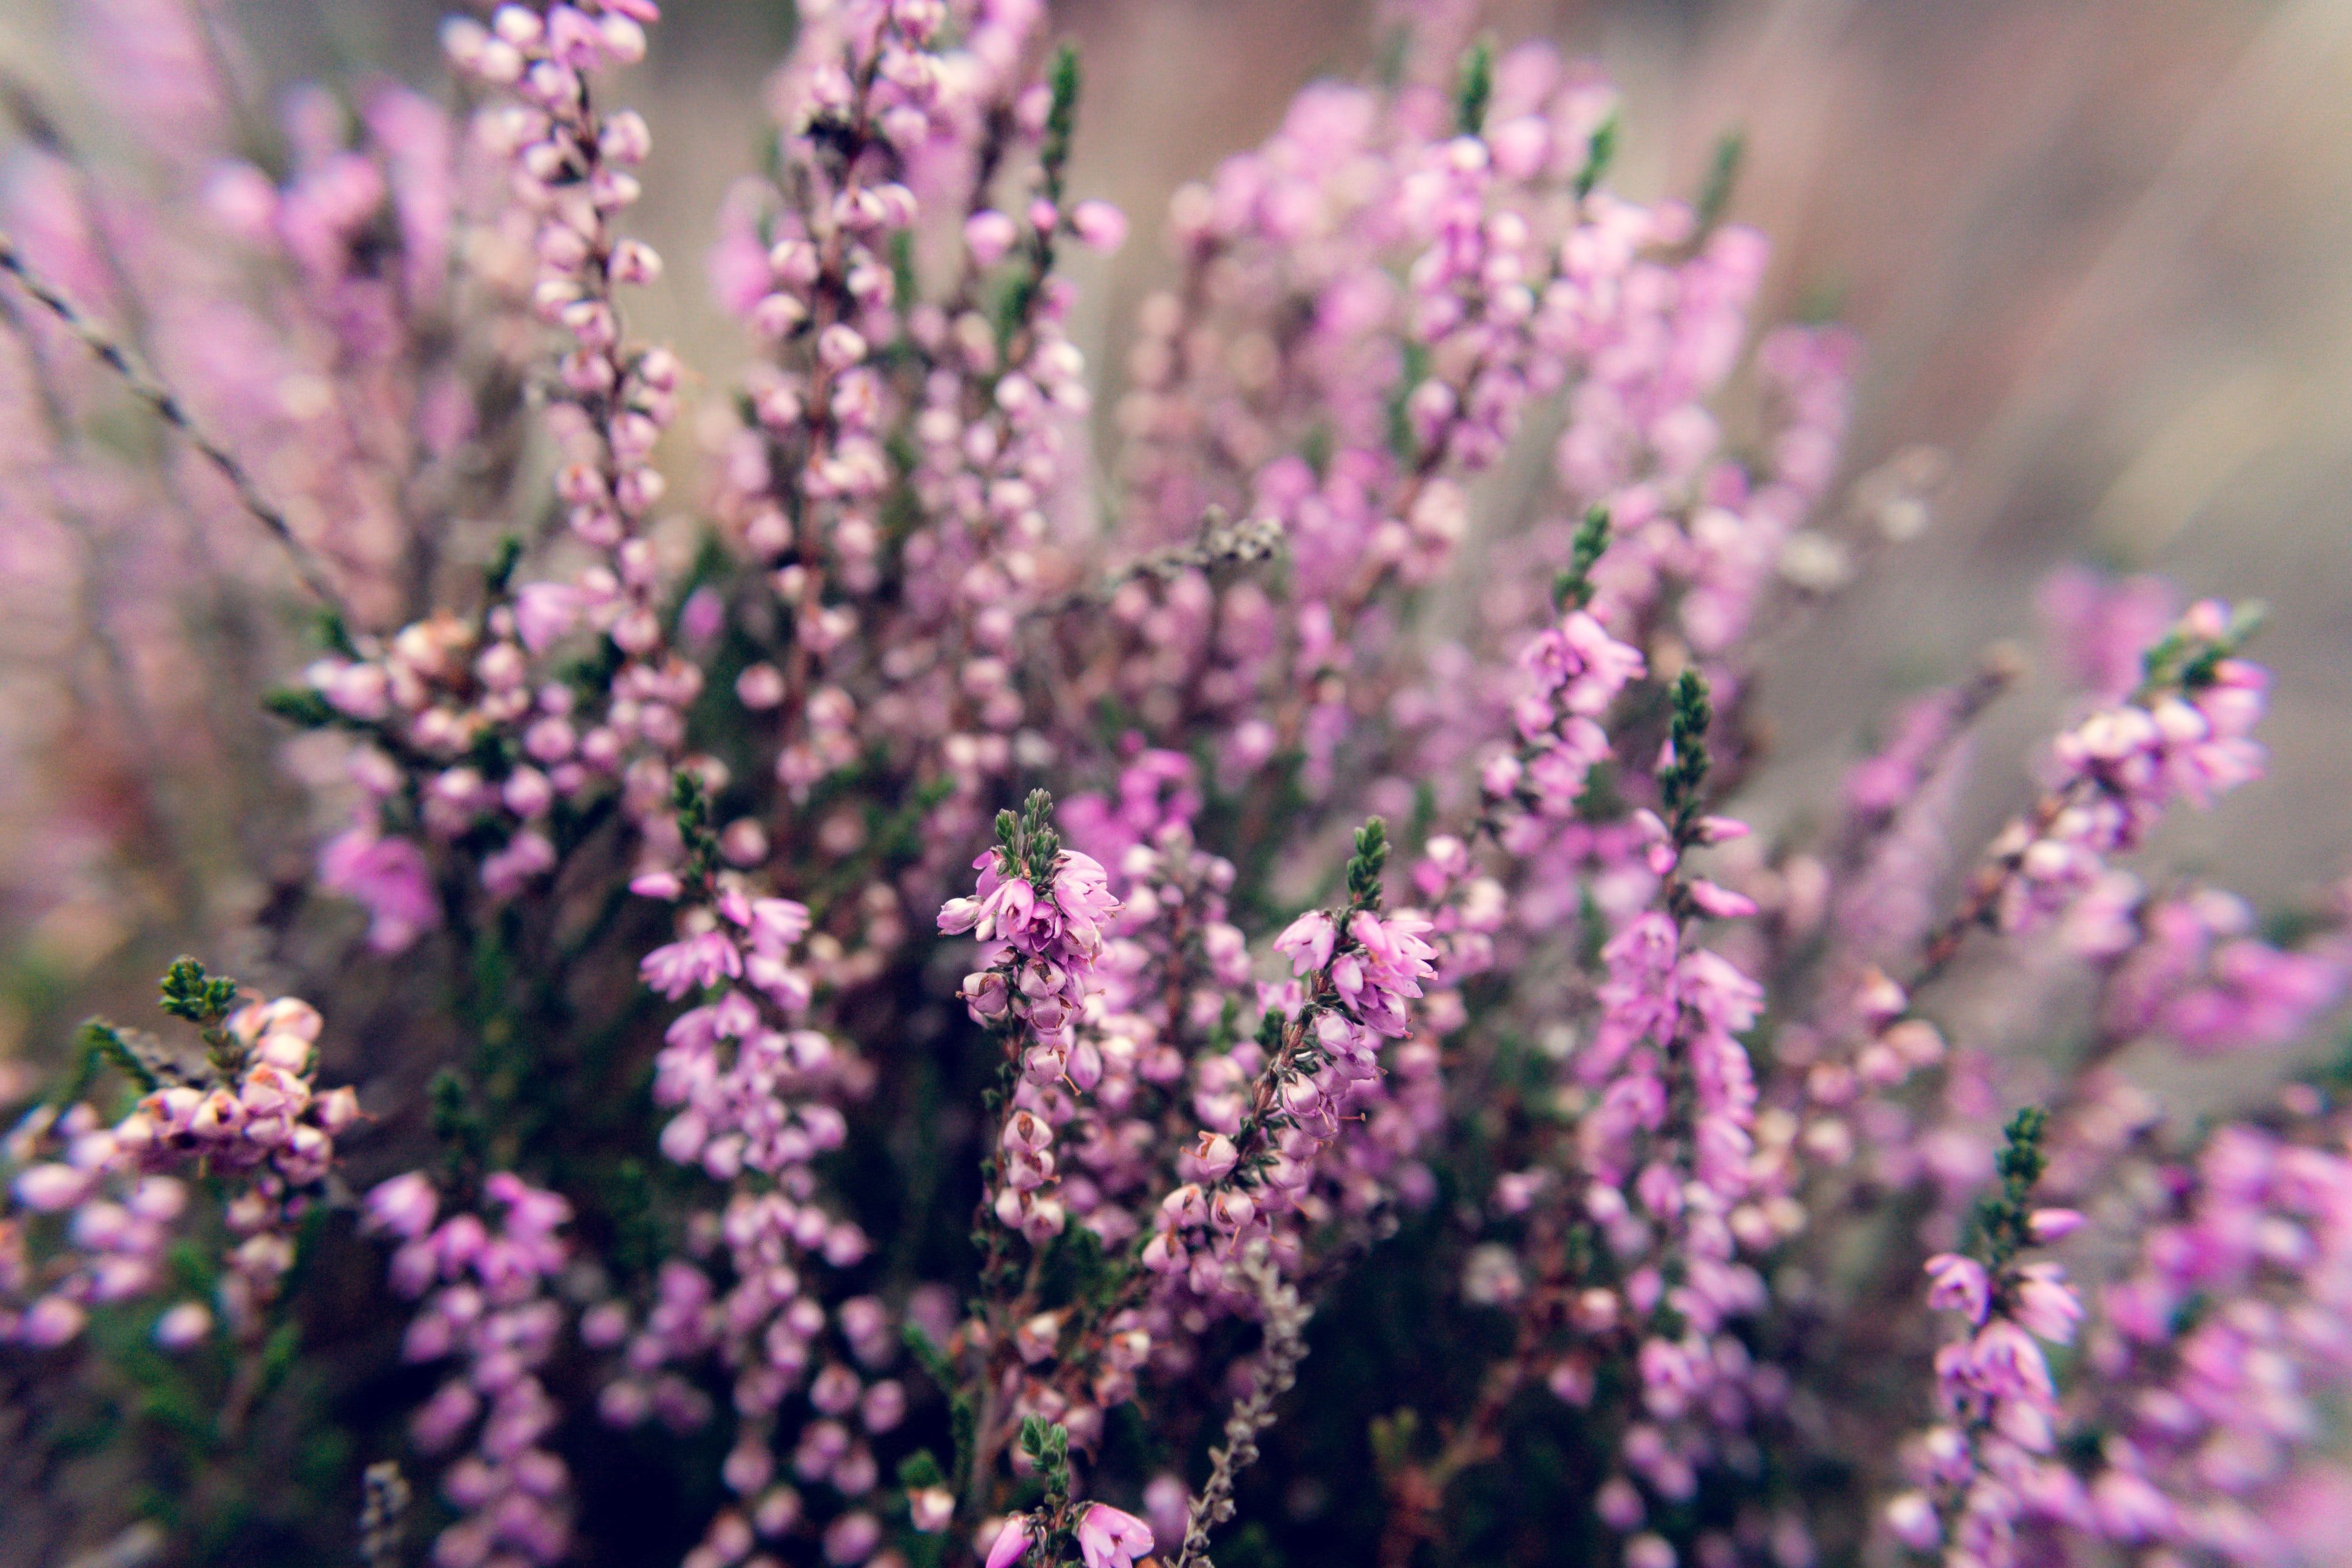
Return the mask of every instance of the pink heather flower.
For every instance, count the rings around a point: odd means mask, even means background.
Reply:
[[[1018,228],[1014,220],[1004,213],[985,208],[968,219],[964,227],[965,245],[975,264],[982,268],[993,267],[1009,252],[1018,238]]]
[[[1026,1555],[1032,1542],[1032,1522],[1026,1514],[1016,1514],[1007,1518],[994,1538],[985,1558],[984,1568],[1009,1568]]]
[[[1676,1568],[1678,1558],[1674,1547],[1661,1536],[1654,1533],[1642,1533],[1627,1541],[1624,1547],[1624,1568]]]
[[[62,1164],[48,1163],[31,1166],[20,1173],[13,1186],[16,1197],[28,1208],[40,1213],[61,1213],[82,1200],[91,1188],[95,1176]]]
[[[1612,1475],[1597,1490],[1594,1497],[1594,1512],[1612,1529],[1622,1533],[1628,1533],[1639,1528],[1647,1514],[1638,1489],[1623,1475]]]
[[[437,1211],[439,1199],[432,1182],[423,1173],[413,1171],[389,1179],[370,1191],[364,1202],[368,1225],[413,1241],[424,1236],[431,1228]]]
[[[1738,918],[1757,914],[1758,906],[1753,900],[1703,879],[1694,879],[1685,885],[1693,903],[1705,914],[1718,918]]]
[[[1183,1535],[1189,1510],[1189,1492],[1181,1478],[1162,1471],[1147,1483],[1144,1494],[1145,1505],[1156,1535],[1178,1538]]]
[[[1885,1512],[1887,1523],[1898,1541],[1914,1551],[1924,1552],[1933,1551],[1940,1542],[1942,1536],[1941,1525],[1933,1504],[1926,1495],[1917,1491],[1906,1491],[1890,1500]]]
[[[1119,209],[1109,203],[1098,200],[1087,200],[1077,203],[1069,214],[1072,227],[1081,241],[1090,248],[1106,254],[1117,251],[1124,243],[1128,231],[1128,219]]]
[[[763,898],[751,902],[749,926],[753,945],[763,952],[779,953],[798,942],[809,931],[810,913],[804,904],[784,898]]]
[[[655,949],[641,961],[641,972],[648,987],[672,1001],[692,990],[714,986],[722,978],[738,978],[743,972],[741,953],[735,942],[723,932],[713,929]]]
[[[1563,706],[1570,712],[1594,717],[1605,712],[1623,687],[1646,673],[1646,662],[1640,651],[1617,641],[1590,614],[1580,610],[1570,612],[1557,630],[1540,635],[1522,658],[1549,689],[1562,694]]]
[[[371,722],[383,718],[390,711],[390,685],[384,669],[373,664],[349,663],[341,664],[313,666],[312,684],[339,712],[354,718]]]
[[[2012,1313],[2019,1323],[2042,1339],[2056,1343],[2072,1343],[2076,1324],[2085,1312],[2074,1290],[2063,1282],[2063,1268],[2056,1263],[2040,1262],[2025,1265],[2012,1289]]]
[[[1973,1324],[1981,1325],[1985,1321],[1990,1302],[1990,1281],[1981,1263],[1963,1255],[1948,1253],[1930,1258],[1926,1266],[1931,1281],[1927,1300],[1931,1307],[1962,1311]]]
[[[570,585],[551,582],[526,583],[518,592],[514,604],[517,632],[526,648],[533,654],[542,653],[575,628],[582,612],[579,591]]]
[[[1338,930],[1328,915],[1319,909],[1300,915],[1274,940],[1275,949],[1291,956],[1294,975],[1303,976],[1328,967],[1337,941]]]
[[[840,1515],[827,1528],[823,1541],[826,1561],[839,1568],[850,1568],[870,1557],[879,1543],[882,1532],[880,1522],[872,1513],[858,1511]]]
[[[1967,1362],[1973,1382],[1995,1398],[2021,1398],[2045,1401],[2054,1395],[2054,1385],[2042,1351],[2023,1328],[2006,1319],[1994,1319],[1980,1328],[1969,1347]]]
[[[951,1521],[955,1509],[955,1497],[944,1487],[934,1486],[911,1491],[908,1496],[910,1521],[917,1531],[925,1533],[938,1533],[946,1530]]]
[[[999,868],[995,852],[991,851],[974,862],[981,874],[974,898],[949,900],[939,915],[940,929],[948,935],[970,931],[982,942],[1000,940],[1034,951],[1034,943],[1023,943],[1036,908],[1036,894],[1025,877],[1006,878]]]
[[[558,858],[553,845],[544,835],[531,831],[516,834],[507,846],[484,859],[480,875],[485,888],[497,897],[513,897],[531,879],[553,868]]]
[[[40,1298],[24,1314],[16,1329],[19,1339],[36,1349],[55,1349],[77,1338],[87,1322],[87,1314],[81,1306],[63,1297],[52,1294]]]
[[[1155,1542],[1151,1528],[1141,1520],[1100,1502],[1091,1505],[1078,1521],[1076,1534],[1085,1568],[1123,1568],[1151,1552]]]
[[[330,841],[320,851],[320,873],[321,884],[353,899],[371,912],[370,946],[381,953],[399,952],[440,922],[440,906],[433,893],[422,849],[405,838],[382,836],[373,825],[362,823]]]
[[[1110,894],[1106,869],[1090,856],[1076,851],[1065,851],[1056,864],[1053,885],[1054,903],[1060,915],[1063,933],[1082,954],[1090,956],[1100,948],[1103,925],[1120,910],[1119,901]]]
[[[1347,934],[1362,947],[1360,956],[1353,952],[1343,955],[1331,966],[1332,982],[1343,1000],[1375,1031],[1392,1038],[1402,1038],[1409,1029],[1403,1001],[1423,995],[1419,981],[1434,974],[1434,951],[1420,936],[1432,928],[1428,920],[1405,912],[1383,917],[1360,910],[1349,918]]]
[[[1221,1180],[1232,1172],[1238,1161],[1238,1151],[1232,1139],[1220,1133],[1202,1131],[1192,1152],[1192,1159],[1199,1179],[1207,1183]]]
[[[957,897],[950,899],[943,904],[937,919],[938,929],[944,935],[960,935],[977,932],[983,913],[979,898]],[[984,941],[990,937],[983,936],[979,938]]]
[[[2174,1526],[2174,1508],[2165,1495],[2143,1477],[2110,1468],[2090,1485],[2090,1511],[2103,1531],[2111,1540],[2126,1545],[2162,1539]]]
[[[214,1320],[210,1310],[199,1301],[189,1301],[177,1303],[161,1315],[153,1331],[157,1344],[167,1350],[179,1351],[193,1347],[211,1333]]]

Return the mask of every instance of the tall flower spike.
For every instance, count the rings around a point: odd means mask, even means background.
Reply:
[[[2068,1227],[2070,1216],[2032,1207],[2033,1192],[2048,1163],[2042,1145],[2049,1119],[2038,1107],[2026,1107],[2009,1123],[1998,1167],[2002,1189],[1978,1206],[1974,1253],[1940,1255],[1928,1260],[1930,1306],[1960,1312],[1963,1329],[1936,1356],[1936,1399],[1943,1421],[1913,1440],[1907,1460],[1917,1486],[1888,1502],[1885,1521],[1899,1541],[1917,1552],[1937,1552],[1950,1567],[2005,1568],[2021,1560],[2016,1523],[2034,1501],[2066,1485],[2066,1471],[2053,1459],[2060,1398],[2041,1343],[2071,1343],[2084,1310],[2058,1264],[2021,1260],[2023,1254]]]
[[[1080,852],[1065,849],[1052,821],[1052,797],[1034,790],[1020,812],[1000,811],[996,824],[997,845],[972,862],[980,875],[973,896],[950,900],[938,916],[942,933],[975,935],[991,962],[966,977],[961,993],[971,1019],[999,1033],[1006,1056],[999,1090],[1004,1116],[986,1162],[993,1186],[987,1205],[998,1223],[1039,1245],[1062,1230],[1067,1212],[1056,1196],[1055,1133],[1076,1115],[1075,1098],[1063,1091],[1077,1044],[1073,1030],[1099,985],[1095,974],[1108,924],[1120,909],[1102,865]]]

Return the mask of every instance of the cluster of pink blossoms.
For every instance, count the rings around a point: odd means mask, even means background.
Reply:
[[[210,1071],[162,1083],[110,1128],[86,1103],[36,1109],[11,1134],[8,1157],[19,1167],[10,1186],[14,1212],[0,1218],[0,1297],[30,1303],[0,1308],[8,1338],[47,1348],[79,1336],[90,1308],[147,1297],[166,1283],[163,1253],[188,1204],[188,1178],[215,1172],[230,1185],[221,1216],[231,1239],[224,1252],[215,1303],[240,1334],[252,1334],[296,1258],[291,1230],[333,1165],[335,1136],[359,1118],[358,1100],[348,1086],[320,1092],[313,1086],[321,1016],[299,998],[252,1001],[223,1014],[235,986],[213,981],[216,990],[180,1014],[204,1025]],[[213,1311],[199,1300],[174,1304],[156,1323],[156,1338],[169,1349],[184,1349],[211,1332]],[[26,1228],[33,1216],[67,1216],[66,1248],[38,1265],[27,1252]],[[107,1038],[111,1056],[152,1082],[161,1075],[106,1025],[91,1025]]]
[[[1628,1562],[1670,1562],[1672,1551],[1656,1532],[1642,1531],[1653,1504],[1683,1505],[1696,1495],[1702,1468],[1721,1463],[1757,1413],[1782,1397],[1774,1374],[1755,1367],[1734,1323],[1759,1313],[1767,1299],[1761,1275],[1741,1254],[1765,1253],[1781,1238],[1759,1195],[1756,1075],[1743,1038],[1762,1013],[1763,988],[1723,956],[1697,941],[1693,918],[1753,915],[1754,902],[1688,872],[1685,857],[1704,846],[1745,838],[1745,824],[1700,812],[1709,712],[1703,682],[1686,674],[1675,686],[1672,732],[1657,769],[1660,812],[1641,812],[1647,867],[1657,878],[1656,906],[1632,916],[1603,946],[1591,1037],[1567,1066],[1587,1100],[1568,1166],[1522,1172],[1496,1196],[1505,1212],[1527,1210],[1556,1185],[1616,1261],[1617,1286],[1578,1291],[1567,1316],[1576,1349],[1552,1366],[1551,1389],[1574,1406],[1591,1403],[1597,1355],[1623,1356],[1639,1386],[1639,1408],[1616,1439],[1621,1474],[1596,1499],[1602,1521],[1625,1535]]]
[[[2062,933],[2071,950],[2091,962],[2113,961],[2098,1027],[2110,1039],[2134,1040],[2159,1033],[2194,1054],[2278,1049],[2300,1038],[2339,999],[2347,979],[2336,939],[2304,951],[2282,948],[2255,936],[2255,914],[2244,899],[2209,886],[2154,896],[2129,873],[2114,872],[2102,878],[2070,912]]]
[[[493,898],[509,899],[555,867],[566,817],[615,782],[630,812],[660,840],[670,759],[682,749],[685,713],[703,688],[701,667],[671,651],[662,601],[669,581],[647,529],[666,489],[653,450],[675,413],[680,363],[667,350],[625,348],[614,290],[658,279],[662,264],[648,246],[616,233],[615,218],[642,193],[635,172],[651,147],[646,121],[633,111],[603,114],[590,105],[589,75],[643,57],[653,0],[614,0],[600,5],[499,6],[487,26],[458,17],[445,31],[445,47],[459,71],[515,99],[483,110],[473,129],[484,154],[506,171],[516,206],[535,221],[530,308],[569,345],[554,368],[560,392],[549,413],[565,458],[555,483],[572,534],[597,553],[572,577],[515,582],[511,559],[494,574],[488,602],[471,619],[441,612],[383,638],[361,636],[307,674],[329,713],[364,738],[350,766],[364,799],[358,822],[322,852],[320,881],[369,908],[374,946],[397,952],[442,919],[415,831],[442,844],[490,831],[497,846],[479,857],[478,878]],[[590,691],[563,677],[548,655],[584,629],[613,658]],[[679,620],[707,640],[715,601]]]
[[[1151,1527],[1140,1519],[1099,1502],[1087,1505],[1071,1530],[1083,1568],[1126,1568],[1152,1552],[1156,1542]],[[1025,1515],[1009,1518],[992,1540],[983,1568],[1013,1568],[1026,1558],[1034,1542],[1036,1529]]]
[[[897,1351],[890,1316],[870,1295],[824,1306],[819,1273],[856,1268],[870,1249],[858,1226],[826,1211],[812,1166],[844,1143],[843,1103],[861,1093],[866,1078],[857,1056],[804,1021],[815,988],[799,948],[811,925],[807,907],[791,899],[751,895],[737,873],[714,870],[721,848],[702,821],[702,796],[681,794],[688,873],[647,872],[631,884],[640,895],[684,901],[681,938],[647,955],[640,966],[645,983],[672,1000],[694,992],[702,999],[671,1023],[655,1064],[655,1101],[677,1108],[659,1137],[663,1155],[726,1186],[724,1203],[695,1217],[697,1260],[671,1259],[661,1267],[655,1300],[637,1322],[623,1299],[603,1301],[583,1319],[583,1337],[597,1349],[619,1349],[621,1364],[598,1399],[605,1421],[625,1428],[654,1416],[681,1432],[707,1425],[714,1412],[687,1374],[712,1353],[731,1373],[739,1427],[722,1478],[740,1503],[716,1513],[688,1561],[719,1568],[744,1558],[757,1539],[775,1540],[814,1520],[810,1504],[779,1472],[779,1447],[793,1430],[784,1406],[804,1396],[810,1412],[790,1449],[790,1470],[803,1486],[828,1486],[846,1505],[821,1525],[829,1561],[860,1563],[879,1544],[881,1528],[870,1508],[881,1475],[870,1445],[901,1422],[908,1404],[902,1384],[884,1375]],[[731,1283],[717,1285],[714,1254],[723,1255]],[[849,1356],[828,1348],[835,1330]]]
[[[1177,1167],[1183,1180],[1162,1196],[1140,1257],[1142,1265],[1196,1298],[1231,1302],[1248,1299],[1234,1267],[1251,1240],[1270,1236],[1277,1257],[1301,1265],[1307,1227],[1333,1212],[1363,1211],[1386,1200],[1381,1161],[1328,1159],[1360,1126],[1367,1150],[1410,1151],[1414,1143],[1406,1097],[1391,1093],[1383,1068],[1393,1069],[1402,1086],[1434,1076],[1434,1053],[1412,1044],[1408,1009],[1433,972],[1433,949],[1421,938],[1428,922],[1409,912],[1382,913],[1376,904],[1304,914],[1276,939],[1275,948],[1289,956],[1294,977],[1261,992],[1265,1020],[1247,1062],[1234,1053],[1201,1063],[1192,1107],[1200,1123]]]
[[[2219,1132],[2190,1163],[2168,1166],[2133,1268],[2097,1292],[2084,1333],[2084,1376],[2063,1395],[2058,1423],[2063,1437],[2097,1436],[2096,1453],[2029,1500],[2034,1528],[2045,1536],[2073,1532],[2129,1551],[2176,1551],[2246,1567],[2298,1562],[2339,1527],[2323,1494],[2300,1493],[2294,1458],[2325,1427],[2326,1394],[2342,1377],[2352,1352],[2345,1333],[2352,1271],[2352,1160],[2340,1141],[2314,1143],[2247,1125]],[[2290,1092],[2284,1110],[2308,1115],[2308,1092]]]
[[[1929,1305],[1960,1312],[1964,1330],[1936,1354],[1938,1424],[1915,1437],[1906,1460],[1921,1489],[1896,1496],[1886,1507],[1889,1525],[1903,1542],[1919,1552],[1939,1551],[1946,1568],[2002,1568],[2020,1561],[2017,1534],[2021,1519],[2073,1479],[2053,1458],[2059,1436],[2057,1390],[2042,1343],[2072,1344],[2085,1310],[2056,1262],[2017,1260],[2025,1248],[2061,1239],[2084,1222],[2074,1210],[2026,1207],[2043,1167],[2041,1113],[2028,1111],[2011,1124],[2001,1164],[2004,1195],[1981,1207],[1979,1222],[1986,1257],[1948,1252],[1927,1260]]]
[[[999,818],[999,846],[974,861],[980,875],[973,896],[949,900],[937,917],[941,933],[974,936],[993,962],[966,977],[960,993],[974,1022],[1007,1032],[1010,1080],[995,1155],[997,1178],[988,1202],[999,1223],[1038,1244],[1061,1232],[1068,1213],[1054,1193],[1055,1131],[1076,1116],[1076,1099],[1099,1082],[1104,1068],[1099,1049],[1075,1032],[1091,993],[1108,925],[1120,907],[1101,864],[1082,852],[1065,850],[1047,820],[1051,801],[1038,793],[1018,818],[1007,811]]]
[[[742,382],[742,421],[717,452],[716,517],[764,581],[742,622],[761,650],[734,687],[754,727],[775,721],[774,780],[797,803],[879,747],[895,775],[946,786],[924,814],[933,873],[950,875],[959,845],[987,820],[983,786],[1030,764],[1044,743],[1016,677],[1022,620],[1068,572],[1051,538],[1080,443],[1075,424],[1088,407],[1083,359],[1064,332],[1072,294],[1052,267],[1063,239],[1115,249],[1125,221],[1104,203],[1067,201],[1062,186],[1076,89],[1075,65],[1047,82],[1032,75],[1044,8],[1029,0],[970,5],[862,0],[814,11],[773,90],[780,127],[775,179],[741,182],[730,194],[711,269],[720,302],[740,315],[764,352]],[[929,272],[927,223],[948,250],[944,285],[900,295]],[[854,815],[834,815],[819,831],[834,853],[863,839]],[[918,502],[913,524],[886,515],[898,485]]]
[[[423,1299],[402,1345],[406,1360],[424,1363],[462,1356],[464,1364],[417,1410],[411,1427],[418,1447],[428,1454],[444,1452],[472,1430],[474,1449],[446,1470],[441,1490],[461,1517],[438,1535],[432,1554],[437,1568],[509,1568],[561,1561],[570,1546],[570,1472],[547,1441],[562,1415],[541,1376],[558,1346],[567,1312],[550,1290],[567,1261],[568,1247],[557,1233],[572,1218],[570,1204],[509,1172],[495,1172],[482,1182],[480,1213],[466,1208],[442,1218],[440,1195],[428,1176],[414,1171],[379,1185],[365,1199],[369,1227],[399,1241],[389,1268],[392,1287],[403,1299]]]
[[[2226,606],[2209,600],[2191,606],[2170,633],[2148,650],[2142,685],[2127,700],[2103,707],[2060,737],[2052,750],[2052,788],[2033,815],[2012,822],[1990,846],[2001,873],[1986,893],[1988,913],[2007,931],[2024,931],[2043,924],[2083,894],[2113,855],[2137,848],[2172,800],[2184,799],[2200,806],[2261,775],[2264,753],[2249,735],[2263,711],[2267,673],[2231,654],[2251,628],[2233,622]]]
[[[1516,714],[1523,756],[1499,755],[1485,772],[1483,783],[1489,797],[1520,796],[1540,815],[1558,819],[1571,816],[1594,767],[1612,755],[1609,739],[1599,721],[1628,683],[1645,673],[1641,653],[1613,639],[1588,612],[1570,611],[1559,626],[1531,640],[1521,660],[1531,674],[1531,688]]]
[[[49,1106],[32,1113],[11,1132],[6,1155],[19,1169],[10,1189],[11,1209],[0,1227],[0,1334],[6,1342],[41,1349],[59,1347],[80,1335],[90,1306],[141,1299],[160,1286],[171,1225],[188,1207],[187,1186],[175,1176],[154,1176],[126,1182],[120,1174],[114,1142],[89,1105],[77,1105],[60,1116]],[[27,1232],[32,1215],[70,1213],[69,1249],[61,1267],[40,1268],[31,1250]],[[176,1306],[165,1343],[187,1344],[209,1333],[212,1314],[201,1301]],[[64,1160],[39,1160],[40,1154],[63,1153]]]
[[[96,16],[119,117],[163,179],[121,180],[56,137],[0,169],[0,529],[35,598],[88,607],[118,717],[269,756],[152,671],[187,668],[210,703],[250,664],[298,674],[269,709],[312,731],[287,758],[331,823],[307,881],[184,833],[179,747],[74,737],[156,843],[168,914],[352,998],[369,1098],[317,1087],[317,1013],[166,985],[205,1039],[202,1071],[106,1031],[101,1072],[17,1124],[0,1228],[0,1338],[31,1367],[97,1366],[115,1327],[225,1232],[219,1281],[137,1326],[176,1351],[232,1332],[241,1419],[305,1303],[284,1300],[300,1218],[335,1227],[348,1178],[406,1301],[405,1358],[444,1369],[411,1428],[449,1509],[437,1568],[509,1568],[658,1542],[690,1568],[1202,1565],[1215,1531],[1265,1494],[1269,1554],[1546,1561],[1574,1550],[1632,1568],[1799,1568],[1902,1546],[1965,1568],[2140,1557],[2304,1568],[2349,1361],[2342,1110],[2306,1084],[2254,1120],[2188,1130],[2130,1080],[2144,1053],[2280,1052],[2325,1027],[2352,970],[2340,894],[2288,937],[2249,903],[2152,863],[2160,818],[2255,779],[2264,683],[2229,611],[2072,577],[2046,596],[2077,686],[2036,800],[1964,868],[1974,720],[2013,680],[2008,655],[1901,708],[1823,826],[1770,793],[1765,632],[1918,529],[1937,465],[1906,455],[1838,489],[1858,345],[1836,328],[1755,329],[1770,252],[1726,214],[1731,162],[1689,202],[1612,189],[1613,92],[1544,45],[1496,50],[1456,0],[1400,0],[1392,70],[1303,90],[1267,139],[1175,193],[1114,409],[1097,422],[1071,253],[1118,251],[1127,218],[1078,191],[1081,74],[1039,0],[807,0],[706,271],[749,361],[722,391],[630,334],[621,300],[666,275],[628,233],[652,133],[609,89],[647,49],[652,0],[499,3],[443,30],[464,110],[395,88],[300,91],[256,121],[194,0],[76,0]],[[182,632],[188,587],[148,517],[176,516],[253,643],[232,657]],[[257,517],[331,612],[315,652],[285,648],[268,570],[223,542]],[[208,465],[129,461],[114,374]],[[1538,1531],[1506,1540],[1465,1475],[1506,1467]],[[1413,1302],[1411,1376],[1352,1309]],[[693,1505],[693,1518],[635,1518],[639,1470]],[[1371,1427],[1367,1482],[1298,1468],[1356,1452]],[[201,1394],[217,1356],[167,1364]],[[208,1477],[267,1462],[221,1448]]]

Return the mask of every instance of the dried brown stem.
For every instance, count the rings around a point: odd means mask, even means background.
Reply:
[[[0,268],[124,381],[130,391],[175,430],[226,479],[245,508],[281,542],[305,586],[320,601],[340,612],[349,613],[341,596],[314,554],[300,540],[283,514],[263,496],[244,465],[199,426],[177,395],[157,379],[118,338],[34,269],[11,237],[0,231]]]
[[[1265,1341],[1249,1388],[1235,1403],[1224,1425],[1225,1447],[1212,1451],[1212,1474],[1189,1506],[1186,1531],[1172,1568],[1214,1568],[1206,1551],[1211,1530],[1233,1518],[1235,1478],[1260,1456],[1255,1439],[1275,1423],[1275,1401],[1295,1385],[1297,1367],[1307,1351],[1302,1333],[1312,1310],[1302,1303],[1296,1287],[1283,1281],[1263,1242],[1251,1248],[1239,1266],[1257,1292],[1263,1312]]]

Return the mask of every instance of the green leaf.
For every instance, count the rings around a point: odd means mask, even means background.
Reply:
[[[929,1449],[919,1449],[901,1459],[898,1467],[897,1477],[900,1485],[911,1490],[943,1485],[947,1479],[937,1460]]]
[[[1457,133],[1465,136],[1481,135],[1494,89],[1494,45],[1488,40],[1479,39],[1465,53],[1458,72],[1454,100]]]
[[[1605,506],[1595,504],[1588,509],[1572,541],[1570,565],[1559,575],[1554,586],[1554,603],[1559,611],[1588,608],[1593,591],[1590,579],[1591,570],[1608,549],[1611,538],[1611,517]]]
[[[265,710],[280,718],[303,728],[323,728],[338,720],[338,713],[321,694],[306,688],[280,686],[265,694],[261,702]]]
[[[1726,133],[1717,142],[1707,178],[1696,207],[1696,232],[1703,236],[1714,230],[1727,207],[1743,164],[1745,150],[1745,136],[1736,130]]]
[[[1613,113],[1596,127],[1590,139],[1586,161],[1576,177],[1575,191],[1580,201],[1588,197],[1604,177],[1615,155],[1618,133],[1618,122]]]
[[[488,597],[493,600],[503,598],[507,593],[514,573],[524,554],[524,541],[519,534],[508,533],[500,536],[496,552],[485,573],[485,588]]]

